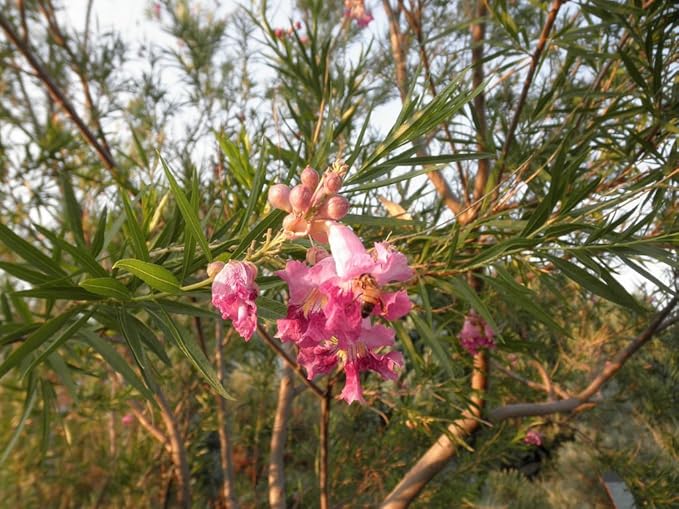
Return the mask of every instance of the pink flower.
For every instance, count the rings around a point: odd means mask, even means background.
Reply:
[[[133,415],[128,413],[128,414],[123,415],[121,419],[121,423],[125,426],[129,426],[133,424],[134,420],[134,416]]]
[[[488,324],[473,310],[466,315],[459,337],[462,347],[472,355],[476,355],[481,348],[492,348],[496,347],[494,339],[495,334]]]
[[[526,434],[523,441],[526,445],[541,446],[542,444],[542,437],[538,430],[530,429]]]
[[[345,9],[344,13],[345,17],[355,20],[360,29],[366,27],[374,19],[370,11],[366,9],[364,0],[345,0]]]
[[[236,330],[246,341],[250,339],[257,325],[257,307],[255,301],[258,294],[258,288],[255,282],[257,271],[256,266],[249,262],[229,261],[218,273],[214,278],[212,286],[212,303],[221,313],[223,319],[231,319]]]
[[[299,348],[298,361],[305,369],[310,379],[339,367],[345,371],[346,384],[340,396],[348,402],[364,401],[360,378],[360,372],[373,371],[388,379],[396,379],[395,367],[404,364],[400,352],[393,351],[395,334],[393,329],[380,324],[373,324],[370,315],[380,316],[388,320],[400,318],[410,311],[411,303],[405,291],[381,292],[381,285],[396,281],[405,281],[413,275],[404,255],[394,250],[386,243],[376,244],[374,250],[368,252],[353,232],[345,226],[329,221],[327,225],[331,254],[323,253],[324,257],[312,256],[317,262],[312,266],[296,261],[288,262],[285,269],[276,274],[288,283],[290,293],[287,317],[278,321],[277,337],[284,341],[294,342]],[[365,296],[370,290],[371,299]]]

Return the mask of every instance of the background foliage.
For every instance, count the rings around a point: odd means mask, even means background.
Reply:
[[[226,415],[234,450],[235,488],[243,508],[266,505],[269,444],[282,369],[280,358],[258,337],[246,345],[226,327],[225,340],[210,303],[205,268],[209,261],[248,258],[259,265],[261,323],[270,332],[285,311],[283,283],[271,275],[290,258],[303,258],[306,240],[280,246],[269,242],[283,218],[265,202],[270,184],[293,181],[307,163],[321,170],[340,157],[351,166],[344,189],[353,206],[347,220],[368,244],[387,238],[408,256],[418,275],[408,287],[416,306],[396,331],[407,363],[397,384],[365,379],[367,406],[333,404],[330,420],[330,496],[334,507],[371,507],[383,500],[418,457],[467,408],[472,360],[456,339],[466,313],[472,307],[498,331],[498,348],[492,351],[485,402],[489,407],[546,400],[540,369],[565,393],[577,394],[613,354],[623,348],[676,293],[679,11],[672,1],[492,2],[370,2],[377,20],[364,31],[343,16],[343,2],[299,1],[284,29],[299,20],[285,38],[276,37],[271,5],[255,4],[226,12],[208,2],[165,1],[149,4],[149,19],[163,29],[168,43],[135,44],[114,31],[101,31],[88,14],[85,28],[66,23],[62,4],[39,0],[3,4],[0,51],[0,485],[5,507],[161,507],[182,499],[175,475],[182,464],[173,453],[184,448],[193,505],[221,507],[224,470],[220,460],[220,415]],[[583,413],[520,418],[482,426],[414,503],[423,507],[521,507],[610,507],[600,476],[610,470],[622,477],[641,507],[670,507],[677,504],[677,315],[593,398],[597,408]],[[288,507],[315,507],[319,496],[318,407],[313,394],[296,381],[285,456]],[[540,448],[522,443],[529,427],[543,434]],[[397,110],[393,126],[383,126],[384,112]],[[645,283],[623,286],[633,276]],[[555,8],[554,26],[544,32]]]

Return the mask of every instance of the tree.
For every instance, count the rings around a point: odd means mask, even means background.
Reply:
[[[551,487],[569,447],[589,455],[590,483],[604,467],[618,471],[639,500],[657,508],[674,504],[672,466],[651,471],[629,466],[632,449],[614,455],[605,442],[639,429],[648,430],[647,457],[670,466],[673,405],[663,405],[675,382],[676,293],[677,67],[677,9],[670,1],[564,3],[387,1],[369,11],[363,2],[299,2],[285,27],[273,23],[268,3],[227,13],[196,3],[170,0],[149,5],[149,18],[165,32],[168,41],[136,47],[117,33],[93,30],[90,1],[83,30],[66,25],[63,7],[44,0],[6,4],[2,14],[0,98],[2,183],[0,370],[3,412],[2,485],[16,485],[10,504],[29,505],[47,490],[78,506],[160,504],[234,506],[344,504],[403,508],[415,501],[443,507],[447,500],[501,502],[516,491],[516,504],[560,504]],[[281,343],[283,319],[301,321],[294,295],[299,273],[307,277],[328,234],[334,280],[322,280],[338,296],[314,301],[325,331],[311,355],[307,336]],[[327,306],[341,303],[375,336],[393,327],[397,350],[376,349],[345,322],[334,323]],[[379,279],[380,259],[403,252],[413,272]],[[400,103],[400,112],[388,131],[378,125],[379,112]],[[620,281],[634,272],[653,288],[630,293]],[[627,364],[655,366],[643,382],[635,383]],[[404,304],[404,289],[413,311],[394,321],[387,306]],[[387,376],[404,359],[396,383],[355,371],[371,368]],[[371,255],[356,247],[388,239],[390,247]],[[60,473],[60,481],[35,483],[36,471]],[[362,261],[369,269],[345,278],[343,267]],[[536,464],[544,464],[537,489],[526,488]],[[308,379],[311,367],[323,360],[327,374]],[[592,505],[606,496],[597,480],[593,483]],[[66,444],[73,444],[67,462],[56,459]],[[223,325],[209,301],[232,319]],[[232,268],[239,276],[214,276]]]

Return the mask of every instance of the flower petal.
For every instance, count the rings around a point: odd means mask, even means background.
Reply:
[[[375,263],[372,258],[367,252],[359,238],[346,226],[334,222],[329,224],[328,229],[328,234],[329,242],[332,254],[335,261],[337,275],[345,280],[352,279],[366,273],[371,273]]]

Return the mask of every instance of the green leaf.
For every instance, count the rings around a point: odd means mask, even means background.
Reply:
[[[430,347],[434,355],[438,362],[445,370],[450,377],[454,379],[455,375],[450,357],[446,352],[437,336],[431,328],[415,313],[411,313],[410,315],[421,337]]]
[[[501,336],[499,333],[500,330],[493,318],[489,310],[480,298],[474,289],[470,287],[466,281],[462,278],[451,278],[451,279],[444,281],[435,280],[432,284],[437,284],[444,288],[452,288],[454,293],[470,304],[472,308],[476,310],[483,319],[491,326],[497,337]]]
[[[41,363],[66,341],[71,338],[85,325],[92,314],[90,310],[84,314],[76,321],[59,334],[57,338],[50,342],[48,346],[35,357],[23,371],[21,376],[23,377]]]
[[[155,319],[158,325],[164,332],[168,338],[172,340],[186,357],[196,368],[206,380],[217,392],[222,398],[233,400],[234,398],[226,392],[212,366],[191,335],[183,336],[179,331],[171,318],[161,306],[157,312],[149,310],[149,312]]]
[[[124,285],[114,278],[110,277],[104,277],[100,278],[92,278],[82,281],[79,285],[92,293],[121,300],[129,300],[131,297],[131,293]]]
[[[28,265],[4,262],[0,262],[0,269],[17,278],[32,284],[41,284],[45,282],[45,276],[43,273],[32,270]]]
[[[135,255],[139,258],[145,261],[149,261],[149,254],[145,239],[145,236],[141,228],[141,224],[136,215],[125,190],[120,190],[119,194],[122,196],[123,203],[126,219],[125,223]]]
[[[280,302],[266,297],[261,296],[256,299],[256,303],[258,312],[258,316],[264,319],[275,320],[287,317],[287,306]]]
[[[84,335],[88,344],[96,351],[100,354],[103,359],[110,365],[113,370],[121,374],[127,382],[148,400],[153,400],[153,394],[138,377],[128,363],[107,340],[89,331],[85,331]]]
[[[122,259],[115,263],[113,267],[122,269],[131,273],[146,283],[152,288],[165,292],[175,294],[180,294],[181,292],[177,278],[168,270],[156,264],[135,259]]]
[[[92,255],[96,257],[101,251],[103,247],[106,229],[108,212],[107,211],[107,207],[105,206],[100,216],[99,220],[97,224],[95,235],[91,243],[91,249]]]
[[[613,288],[592,275],[585,270],[570,262],[549,255],[545,255],[561,272],[587,290],[605,299],[636,311],[640,310],[639,304],[618,284]]]
[[[37,398],[37,393],[36,384],[32,383],[29,383],[22,413],[16,426],[13,431],[11,436],[0,457],[0,465],[3,465],[16,445],[26,423],[32,411]]]
[[[85,247],[85,242],[82,225],[82,211],[78,202],[76,199],[74,190],[69,172],[62,172],[59,179],[63,190],[66,221],[74,235],[75,240],[80,247]]]
[[[147,386],[151,391],[156,392],[158,386],[153,373],[148,364],[137,329],[133,326],[128,314],[124,310],[120,310],[118,314],[118,318],[120,325],[121,331],[128,345],[139,368],[143,378]]]
[[[279,225],[285,213],[283,210],[273,210],[254,227],[250,231],[241,241],[231,254],[226,253],[217,258],[221,261],[227,261],[230,259],[236,259],[249,247],[253,240],[264,234],[269,228],[274,229]]]
[[[32,333],[22,342],[20,346],[11,352],[0,366],[0,378],[25,359],[31,353],[37,349],[63,327],[74,314],[80,311],[80,307],[76,307],[62,314],[43,323],[36,331]]]
[[[196,212],[192,207],[181,188],[179,186],[162,156],[158,155],[163,167],[164,172],[169,182],[173,194],[176,200],[187,227],[190,228],[192,236],[196,239],[208,261],[212,261],[212,257],[207,240],[199,222]]]
[[[66,276],[66,273],[60,268],[58,264],[39,250],[14,233],[4,224],[0,223],[0,241],[12,252],[16,253],[34,268],[39,270],[46,274],[60,278]]]
[[[68,286],[59,286],[45,285],[47,286],[16,292],[13,294],[19,297],[32,297],[45,299],[68,300],[78,301],[79,300],[99,300],[101,297],[89,292],[83,288]]]
[[[95,276],[103,277],[108,276],[108,272],[99,264],[91,253],[84,247],[77,247],[72,245],[61,238],[51,231],[36,224],[35,228],[50,240],[55,247],[57,246],[69,253],[80,268]]]

